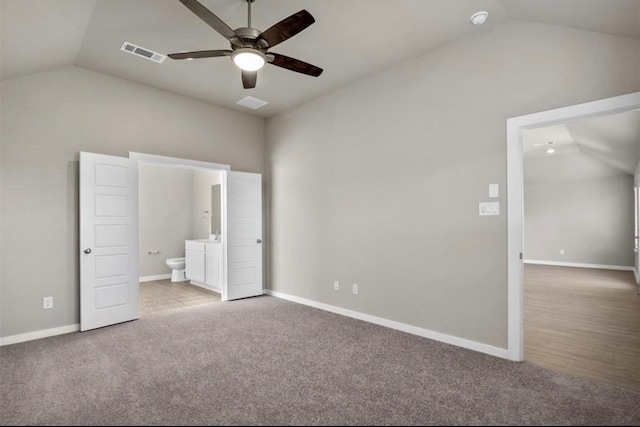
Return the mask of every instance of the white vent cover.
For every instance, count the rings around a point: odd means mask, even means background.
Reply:
[[[235,102],[239,105],[249,108],[253,109],[257,109],[262,107],[268,104],[268,102],[249,96],[248,96],[237,102]]]
[[[121,50],[141,57],[158,63],[162,63],[167,56],[148,50],[150,49],[143,48],[128,42],[124,42],[121,48]]]

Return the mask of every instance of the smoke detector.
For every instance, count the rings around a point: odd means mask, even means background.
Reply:
[[[481,25],[485,23],[488,17],[489,13],[486,11],[479,11],[475,13],[470,17],[471,24],[472,23],[475,25]]]

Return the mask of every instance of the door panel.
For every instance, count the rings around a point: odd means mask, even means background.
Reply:
[[[84,331],[136,319],[139,317],[139,301],[138,250],[137,161],[124,158],[91,153],[80,152],[80,284],[81,322],[80,329]]]
[[[227,181],[227,199],[228,219],[227,234],[228,270],[226,299],[230,300],[254,296],[263,295],[262,254],[262,178],[260,174],[237,172],[228,172]]]

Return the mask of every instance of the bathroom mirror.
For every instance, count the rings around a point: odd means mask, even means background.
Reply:
[[[221,200],[221,184],[211,185],[211,216],[210,214],[211,221],[210,228],[212,236],[219,236],[221,233],[221,209],[222,205]]]

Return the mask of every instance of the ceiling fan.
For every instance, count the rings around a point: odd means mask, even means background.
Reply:
[[[273,52],[267,51],[271,48],[302,31],[316,21],[308,11],[302,10],[280,21],[263,32],[251,27],[251,4],[256,0],[246,0],[248,4],[248,25],[234,30],[199,2],[195,0],[180,0],[180,2],[188,8],[201,19],[228,40],[231,45],[231,50],[212,50],[172,53],[167,56],[175,60],[230,56],[233,61],[241,70],[243,87],[246,89],[255,88],[257,79],[257,71],[267,63],[293,71],[312,76],[317,77],[322,73],[323,69],[303,61]]]

